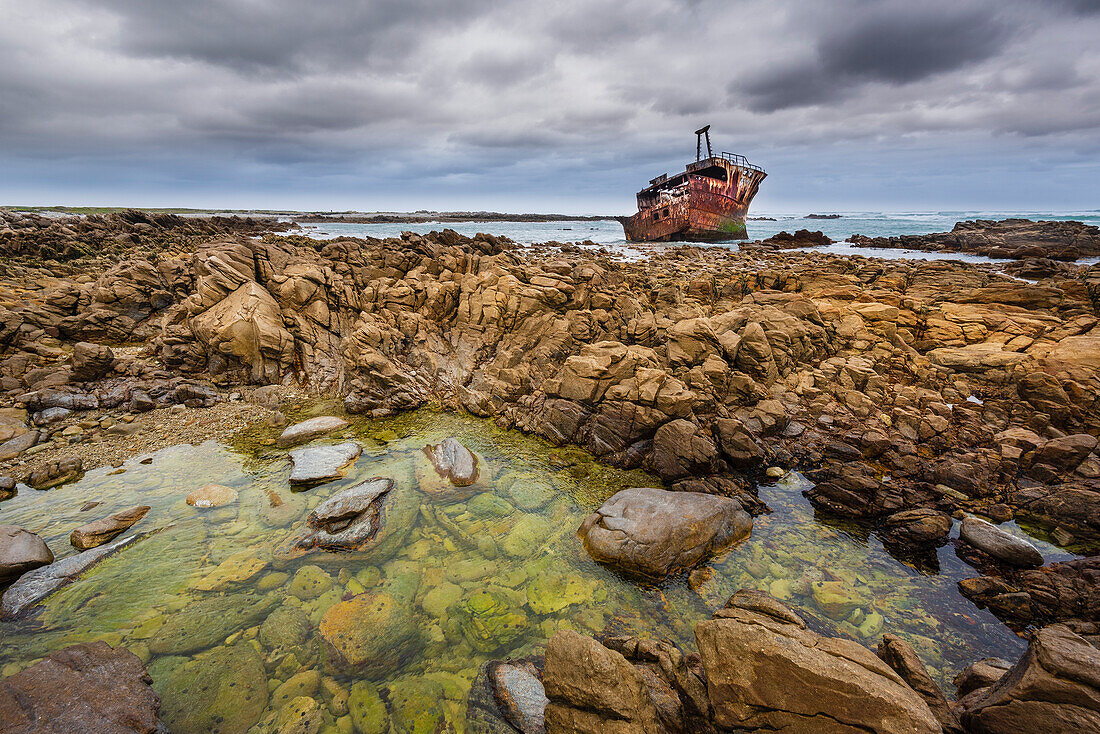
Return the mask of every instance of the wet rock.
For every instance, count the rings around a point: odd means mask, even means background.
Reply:
[[[979,734],[1008,734],[1012,732],[1080,732],[1100,730],[1100,650],[1063,625],[1052,625],[1036,632],[1020,660],[990,688],[976,690],[959,703],[962,722],[967,731]]]
[[[324,723],[324,716],[319,702],[311,696],[299,696],[282,707],[276,720],[277,734],[317,734]]]
[[[267,704],[268,698],[267,680],[262,660],[250,644],[239,644],[227,647],[219,647],[177,666],[160,685],[162,692],[161,716],[168,729],[175,734],[244,734],[258,721]]]
[[[78,579],[80,575],[104,558],[113,554],[148,535],[140,534],[126,537],[63,559],[24,574],[5,591],[0,601],[0,619],[10,619],[22,616],[25,611],[60,588]]]
[[[326,644],[331,660],[339,667],[354,670],[372,680],[383,679],[395,672],[408,660],[417,655],[421,644],[419,632],[408,605],[401,602],[386,591],[364,593],[334,605],[325,614],[320,624],[320,635]]]
[[[210,596],[202,598],[171,614],[148,642],[149,651],[158,654],[182,654],[210,648],[223,641],[232,633],[259,623],[272,608],[278,604],[278,598],[250,593],[238,593],[222,596]]]
[[[400,678],[387,688],[390,707],[391,728],[395,732],[412,734],[442,732],[447,729],[446,712],[443,705],[445,696],[443,685],[435,680],[418,677]]]
[[[477,481],[479,474],[479,462],[477,457],[453,437],[448,437],[438,444],[426,446],[422,449],[431,462],[436,472],[440,477],[449,480],[455,487],[467,487]]]
[[[904,639],[892,634],[885,634],[877,647],[876,654],[885,662],[915,691],[922,697],[943,728],[945,734],[962,734],[962,729],[957,716],[940,689],[930,675],[913,648]]]
[[[335,495],[322,503],[307,517],[305,528],[284,542],[276,552],[277,556],[283,559],[297,557],[316,551],[341,552],[354,552],[366,550],[376,538],[381,525],[389,516],[385,511],[386,497],[394,485],[391,479],[375,478],[360,483]]]
[[[4,477],[0,476],[0,501],[6,500],[14,497],[17,493],[17,481],[12,477]]]
[[[262,645],[269,650],[296,648],[306,643],[312,631],[312,626],[309,618],[300,608],[287,604],[283,604],[270,613],[263,622],[260,627],[258,635]]]
[[[39,440],[39,431],[31,430],[16,436],[0,444],[0,461],[6,461],[19,456],[37,444]]]
[[[365,681],[358,681],[352,685],[348,698],[349,713],[356,732],[360,734],[386,734],[390,731],[389,718],[385,704],[382,700],[377,689],[372,683]]]
[[[317,438],[342,430],[350,425],[346,420],[333,416],[319,416],[287,427],[276,440],[276,446],[284,448],[308,442]]]
[[[28,572],[54,562],[54,556],[44,541],[37,535],[14,525],[0,525],[0,586],[8,584]]]
[[[1053,439],[1045,443],[1036,450],[1033,461],[1036,464],[1046,464],[1062,472],[1071,472],[1079,466],[1082,462],[1097,446],[1097,437],[1087,434],[1076,434]]]
[[[1026,541],[1010,534],[994,525],[978,518],[970,516],[963,519],[960,528],[960,538],[967,543],[1000,561],[1016,567],[1028,568],[1041,566],[1043,562],[1042,554],[1032,545]]]
[[[645,681],[641,674],[623,655],[573,631],[563,630],[554,634],[547,644],[543,683],[548,702],[545,708],[546,732],[576,732],[580,734],[656,734],[662,731],[656,708],[648,693]]]
[[[140,660],[124,648],[112,648],[103,641],[73,645],[53,653],[31,666],[0,681],[0,732],[94,732],[106,734],[151,734],[164,731],[158,715],[162,703],[150,686],[151,680]]]
[[[333,578],[319,567],[314,565],[308,565],[302,567],[295,572],[288,590],[289,594],[304,601],[315,599],[331,589],[335,583]]]
[[[246,549],[230,556],[219,564],[214,570],[193,584],[192,588],[201,591],[207,591],[220,590],[232,585],[245,582],[253,578],[268,566],[268,560],[258,555],[258,550]]]
[[[116,357],[108,346],[85,342],[79,342],[74,345],[71,360],[72,378],[81,382],[99,379],[109,372]]]
[[[997,683],[1012,666],[1009,662],[999,658],[985,658],[968,665],[954,677],[953,682],[957,690],[957,697],[961,698],[980,688],[987,688]]]
[[[862,605],[862,599],[850,585],[842,581],[819,581],[812,584],[812,597],[816,606],[829,618],[838,621],[844,620]]]
[[[186,498],[186,504],[202,509],[221,507],[236,502],[238,498],[238,493],[236,489],[216,484],[209,484],[188,494]]]
[[[23,481],[29,486],[38,490],[46,490],[74,480],[83,475],[83,464],[81,459],[77,457],[69,457],[48,462],[35,468],[24,477]]]
[[[693,422],[683,419],[677,419],[664,424],[656,432],[653,439],[652,469],[663,479],[670,480],[678,479],[689,475],[710,473],[718,456],[718,450],[710,435]]]
[[[510,600],[501,590],[494,588],[476,590],[454,608],[454,617],[458,619],[464,636],[468,643],[477,650],[486,653],[492,653],[511,644],[528,630],[528,621],[526,613],[512,604]]]
[[[931,546],[942,545],[946,540],[952,528],[952,520],[948,514],[933,509],[915,509],[902,511],[889,516],[884,521],[883,534],[886,541],[905,546]]]
[[[764,451],[752,435],[739,419],[719,419],[715,424],[721,450],[729,463],[736,467],[747,467],[758,463],[764,459]]]
[[[85,550],[99,546],[111,540],[141,520],[151,508],[147,506],[136,506],[110,516],[88,523],[72,531],[70,535],[70,542],[76,549]]]
[[[695,635],[705,672],[715,725],[720,729],[780,729],[861,733],[870,731],[886,733],[940,732],[942,728],[925,702],[889,667],[863,646],[848,640],[824,637],[798,625],[784,621],[778,616],[736,607],[726,609],[721,617],[696,624]]]
[[[654,488],[631,488],[617,493],[584,520],[578,532],[588,553],[596,560],[616,567],[628,573],[660,579],[675,571],[690,569],[712,553],[749,535],[753,521],[737,501],[729,498],[686,492],[671,492]]]
[[[537,575],[526,585],[527,604],[534,613],[540,615],[553,614],[573,604],[583,604],[592,598],[596,585],[594,580],[563,572],[548,570]]]
[[[290,478],[291,485],[312,486],[343,478],[348,467],[360,456],[362,449],[357,442],[345,442],[339,444],[307,447],[291,451],[290,456],[293,466]]]
[[[512,661],[490,661],[481,667],[470,691],[466,715],[467,730],[475,734],[513,734],[517,731],[523,734],[545,734],[544,712],[548,702],[542,682],[542,671],[530,660]]]

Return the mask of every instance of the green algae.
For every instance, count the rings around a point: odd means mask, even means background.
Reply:
[[[148,662],[151,677],[183,732],[228,715],[233,727],[248,719],[257,730],[374,732],[464,729],[465,697],[485,660],[540,653],[548,637],[560,629],[664,638],[693,649],[693,627],[741,586],[768,590],[797,608],[815,628],[874,646],[885,631],[908,639],[941,684],[974,658],[1018,655],[1024,643],[959,595],[953,584],[971,571],[943,551],[939,577],[899,564],[859,525],[822,522],[799,492],[806,486],[795,473],[760,494],[777,511],[757,518],[752,536],[692,577],[673,578],[660,587],[640,586],[589,560],[574,533],[583,518],[617,490],[657,482],[645,473],[605,467],[580,450],[562,449],[466,416],[420,411],[380,422],[356,421],[341,439],[355,438],[365,450],[346,478],[297,494],[289,492],[286,452],[265,446],[278,429],[256,426],[227,448],[210,443],[158,451],[150,465],[130,461],[120,475],[96,469],[77,482],[43,493],[25,493],[0,505],[0,522],[19,524],[41,534],[61,557],[70,531],[89,519],[78,510],[87,499],[103,501],[97,512],[111,513],[139,502],[153,507],[139,529],[168,528],[108,560],[40,605],[36,618],[5,627],[0,642],[0,669],[17,669],[64,645],[97,639],[127,646]],[[377,475],[395,480],[377,541],[367,554],[316,553],[292,560],[266,560],[318,504],[342,490]],[[420,448],[453,434],[482,459],[479,492],[465,500],[440,504],[418,489],[416,478],[431,470]],[[205,704],[198,680],[213,659],[238,672],[255,691],[236,712]],[[182,499],[207,482],[238,489],[237,504],[200,513]],[[287,406],[293,420],[334,411],[330,404]],[[325,639],[326,618],[343,634],[341,651]],[[383,613],[367,602],[389,598]],[[210,686],[222,686],[225,677],[211,673]],[[181,701],[197,696],[194,712]]]

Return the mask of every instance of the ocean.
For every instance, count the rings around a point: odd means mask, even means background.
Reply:
[[[854,254],[887,258],[950,259],[977,262],[996,261],[983,256],[954,253],[923,253],[918,251],[854,248],[842,242],[855,233],[877,238],[950,231],[958,221],[973,219],[994,219],[1017,218],[1055,220],[1077,220],[1100,227],[1100,210],[1078,212],[960,211],[928,212],[839,212],[839,219],[807,219],[804,215],[776,214],[754,211],[747,227],[750,240],[763,239],[782,231],[792,232],[798,229],[818,230],[837,242],[829,247],[816,249],[843,254]],[[448,228],[467,236],[483,232],[512,239],[523,244],[588,241],[630,257],[645,254],[624,240],[622,226],[615,220],[592,221],[518,222],[472,222],[450,223],[429,222],[372,224],[328,223],[303,225],[303,234],[319,239],[328,239],[340,236],[383,238],[397,236],[406,231],[421,233]],[[712,246],[737,248],[736,241]],[[771,217],[775,221],[762,220],[757,217]]]

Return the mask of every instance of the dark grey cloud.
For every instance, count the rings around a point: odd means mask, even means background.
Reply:
[[[322,190],[331,185],[388,193],[381,181],[400,180],[409,192],[583,192],[630,189],[652,169],[673,168],[695,150],[691,129],[712,122],[716,146],[762,157],[810,159],[847,146],[865,166],[904,146],[929,146],[937,155],[1017,143],[1088,163],[1100,134],[1100,0],[828,0],[812,3],[790,0],[333,0],[309,4],[285,0],[0,0],[0,195],[35,183],[144,188],[156,181],[188,191],[222,182],[233,192],[252,186]]]

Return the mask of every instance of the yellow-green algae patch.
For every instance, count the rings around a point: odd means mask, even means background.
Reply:
[[[547,638],[561,628],[590,634],[633,633],[694,647],[692,627],[740,587],[761,588],[797,607],[816,628],[874,645],[883,632],[898,633],[913,643],[941,683],[973,659],[993,655],[1014,658],[1024,643],[956,593],[955,581],[970,572],[945,551],[940,575],[923,574],[896,561],[858,527],[834,526],[816,520],[796,474],[760,492],[776,512],[758,518],[752,535],[692,576],[675,578],[658,587],[642,587],[590,561],[575,534],[582,518],[620,488],[656,485],[653,476],[606,467],[579,450],[562,448],[465,416],[423,410],[380,421],[361,420],[321,442],[359,441],[364,451],[343,479],[300,492],[290,490],[287,451],[272,446],[279,429],[256,426],[228,447],[211,444],[166,448],[147,464],[131,461],[120,474],[96,469],[81,480],[47,492],[24,492],[0,506],[0,523],[20,525],[42,535],[59,556],[69,554],[68,533],[88,520],[140,503],[153,508],[133,531],[164,529],[102,562],[79,580],[44,601],[31,619],[3,623],[0,666],[8,674],[67,644],[98,639],[127,646],[148,663],[170,731],[274,731],[306,722],[322,731],[386,731],[387,719],[397,727],[436,727],[442,721],[463,732],[465,700],[479,667],[487,660],[540,652]],[[370,552],[355,554],[314,553],[282,562],[275,551],[321,501],[372,476],[393,478],[392,509]],[[429,497],[417,486],[434,478],[423,447],[453,435],[478,456],[481,470],[473,497]],[[186,495],[212,482],[238,490],[236,504],[203,510],[185,504]],[[290,410],[292,421],[336,411],[334,405],[321,403]],[[203,681],[237,701],[232,705],[204,696]],[[219,665],[242,679],[240,690],[227,676],[210,672]],[[86,513],[79,510],[89,500],[103,503]]]

